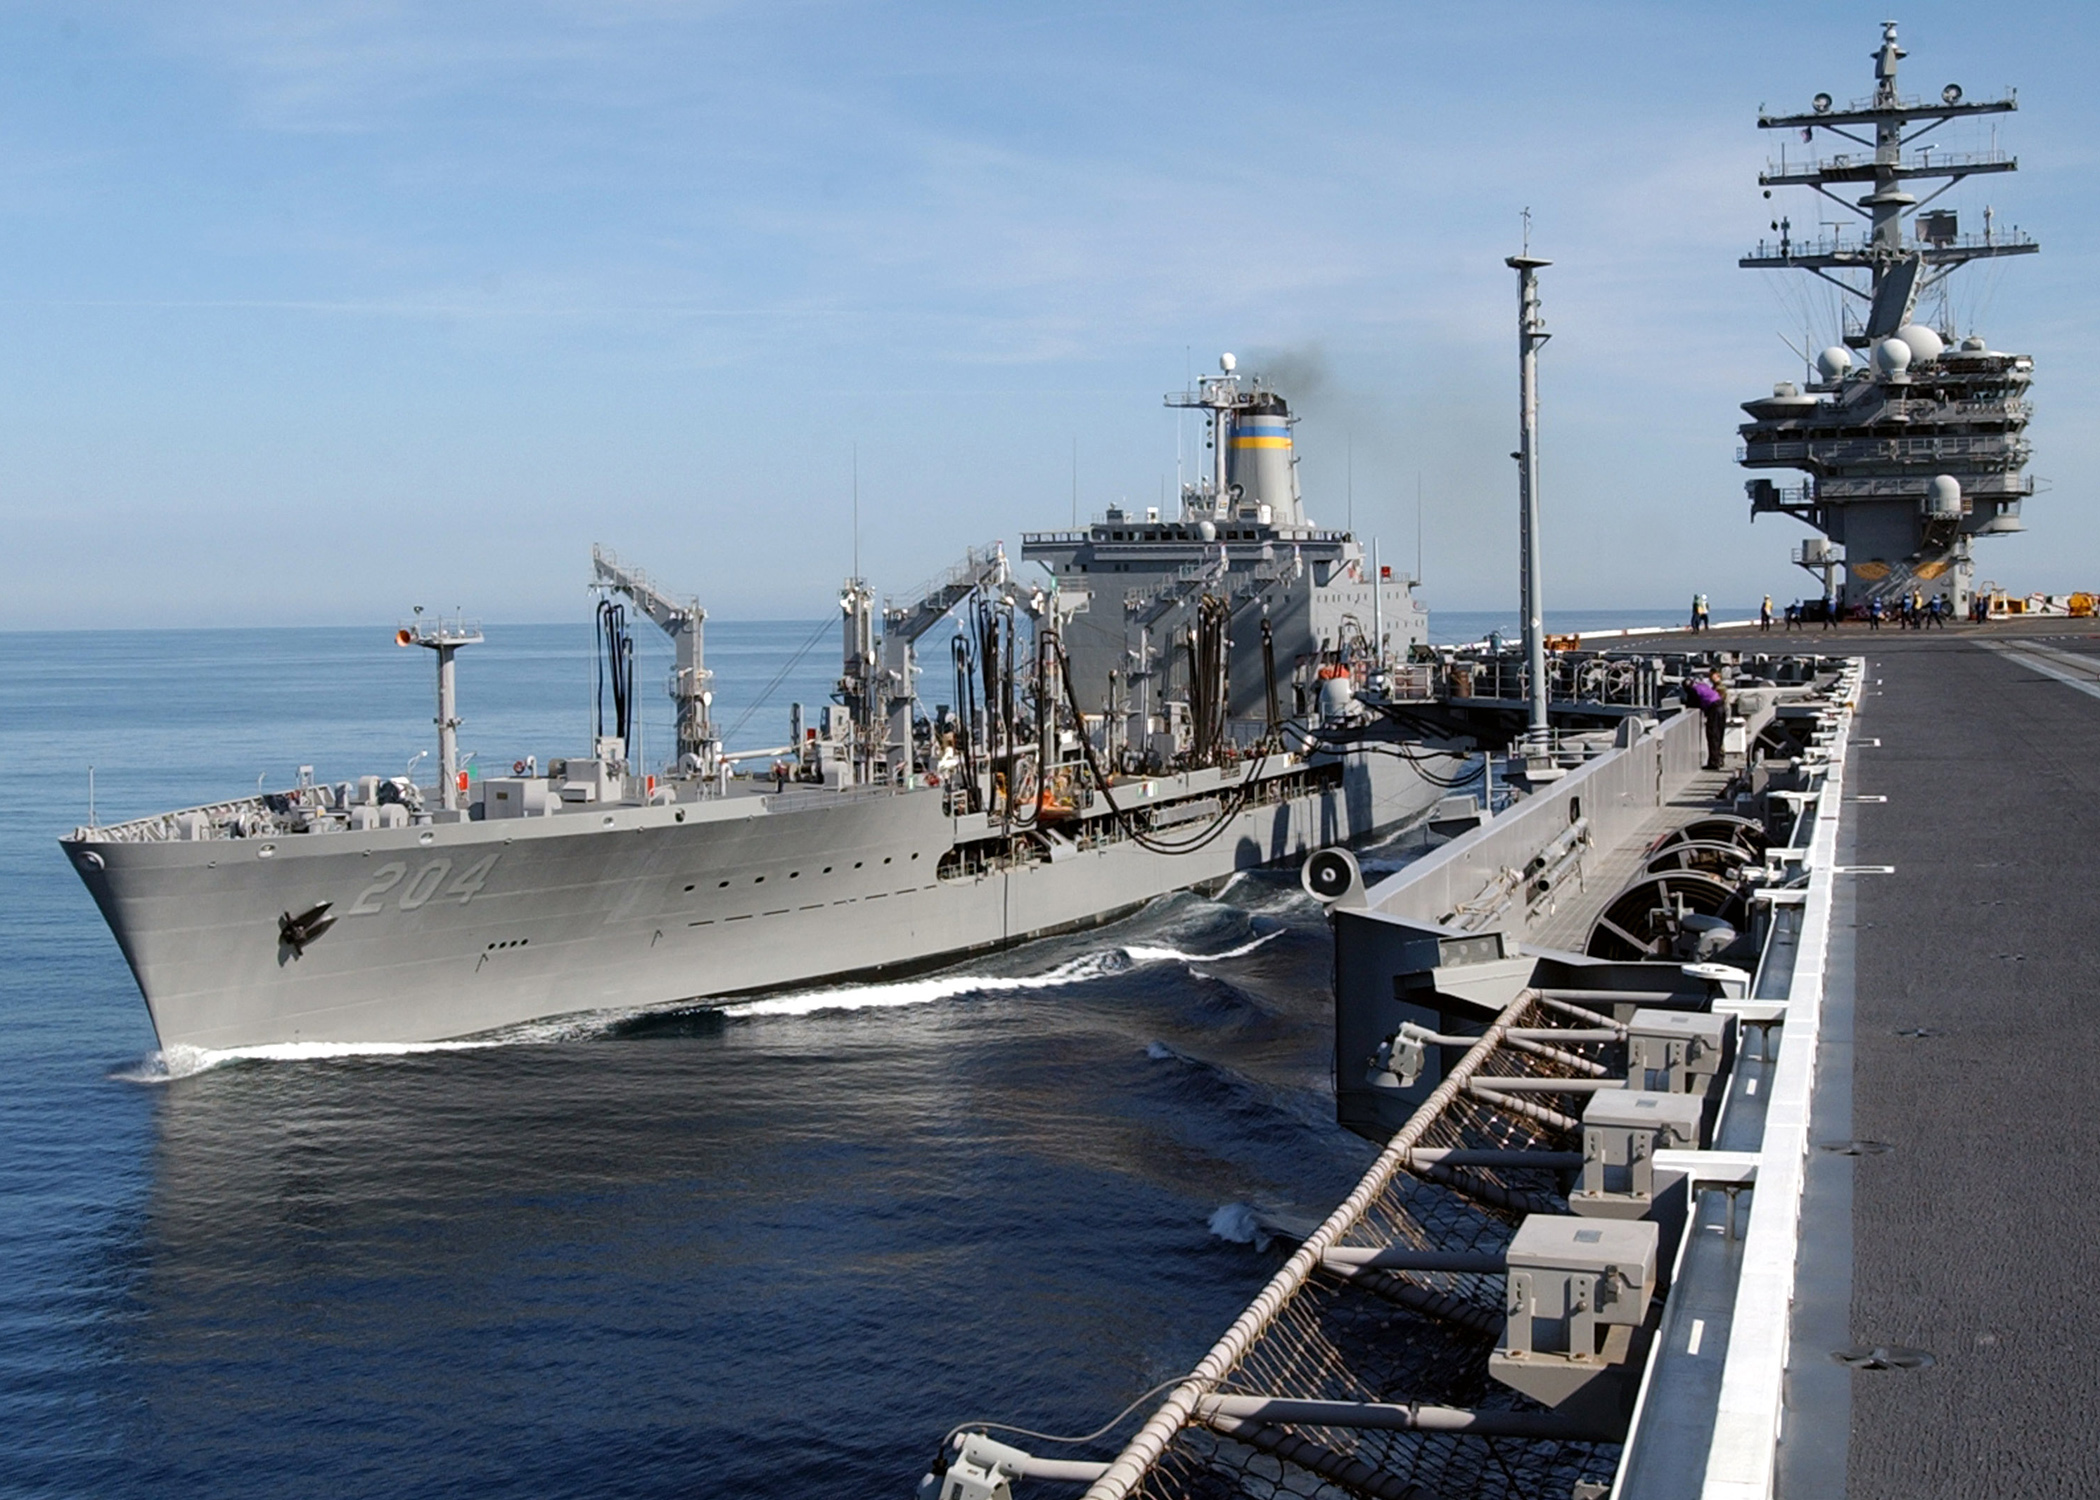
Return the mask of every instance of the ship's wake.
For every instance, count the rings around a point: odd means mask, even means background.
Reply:
[[[1263,1252],[1278,1238],[1300,1243],[1317,1229],[1317,1221],[1299,1216],[1274,1212],[1236,1201],[1221,1206],[1210,1215],[1207,1226],[1211,1236],[1228,1243],[1250,1245],[1258,1252]]]
[[[432,1053],[476,1050],[506,1045],[512,1038],[493,1036],[475,1039],[410,1043],[342,1043],[316,1042],[272,1044],[224,1050],[172,1044],[108,1074],[113,1080],[143,1084],[161,1084],[195,1076],[229,1064],[241,1062],[310,1062],[406,1056]]]
[[[923,1005],[964,997],[1053,989],[1167,964],[1200,965],[1246,957],[1288,930],[1274,926],[1219,951],[1199,952],[1159,942],[1135,942],[1081,955],[1036,974],[940,973],[887,983],[833,986],[762,997],[706,1009],[706,1015],[730,1019],[783,1017]],[[215,1050],[174,1043],[108,1074],[117,1081],[154,1085],[190,1078],[234,1063],[314,1063],[406,1057],[428,1054],[567,1043],[614,1035],[666,1014],[660,1007],[585,1012],[551,1018],[459,1040],[400,1043],[376,1042],[294,1042]],[[673,1008],[689,1014],[690,1005]]]
[[[1221,951],[1201,953],[1155,944],[1134,943],[1076,958],[1035,975],[943,974],[887,983],[842,986],[771,996],[723,1007],[720,1014],[730,1018],[804,1016],[816,1013],[923,1005],[966,996],[1047,989],[1078,984],[1143,967],[1171,963],[1198,964],[1244,957],[1282,934],[1278,928]]]

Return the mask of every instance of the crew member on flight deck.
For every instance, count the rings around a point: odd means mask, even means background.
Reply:
[[[1727,716],[1727,695],[1722,683],[1721,669],[1717,666],[1710,669],[1707,677],[1690,679],[1687,692],[1692,702],[1704,715],[1708,752],[1705,770],[1719,770],[1723,768],[1725,731]]]

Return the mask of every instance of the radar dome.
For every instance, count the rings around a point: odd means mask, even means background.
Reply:
[[[1960,484],[1954,477],[1942,474],[1934,477],[1928,484],[1927,511],[1931,516],[1941,519],[1956,519],[1962,514],[1962,499]]]
[[[1230,352],[1224,352],[1219,359],[1219,365],[1222,372],[1230,374],[1236,370],[1236,357]]]
[[[1896,331],[1894,338],[1909,347],[1913,364],[1923,364],[1937,359],[1944,351],[1945,345],[1938,333],[1925,325],[1907,324]]]
[[[1965,352],[1984,352],[1987,348],[1987,342],[1980,336],[1972,335],[1962,339],[1959,348]]]
[[[1217,528],[1214,522],[1207,520],[1199,521],[1197,528],[1199,539],[1205,543],[1214,542],[1217,536]]]
[[[1825,381],[1837,381],[1852,369],[1853,359],[1850,350],[1842,346],[1831,346],[1820,352],[1815,361],[1817,369]]]
[[[1875,368],[1885,376],[1895,378],[1904,376],[1913,358],[1912,349],[1903,341],[1894,337],[1880,341],[1874,348],[1872,357]]]

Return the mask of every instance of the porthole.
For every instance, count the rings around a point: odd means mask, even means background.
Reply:
[[[691,884],[687,884],[684,888],[684,893],[692,893],[695,889],[695,885]]]

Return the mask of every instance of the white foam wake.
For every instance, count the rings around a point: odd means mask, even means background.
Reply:
[[[1193,963],[1218,961],[1246,956],[1282,934],[1281,928],[1257,936],[1233,948],[1209,954],[1192,953],[1173,948],[1141,945],[1128,945],[1119,950],[1129,957],[1134,964],[1173,961]]]
[[[1221,1206],[1209,1217],[1207,1228],[1212,1235],[1230,1243],[1254,1245],[1258,1250],[1265,1250],[1271,1238],[1255,1208],[1243,1202],[1233,1202]]]
[[[883,984],[848,986],[768,997],[722,1007],[724,1017],[802,1016],[821,1011],[872,1009],[927,1004],[967,994],[1037,990],[1081,982],[1118,969],[1112,955],[1090,955],[1064,964],[1043,974],[1031,976],[946,975]]]
[[[161,1083],[191,1077],[228,1064],[243,1061],[310,1062],[360,1058],[405,1056],[426,1053],[475,1050],[509,1044],[512,1039],[491,1037],[484,1039],[414,1043],[283,1043],[231,1049],[211,1049],[175,1044],[149,1054],[133,1065],[113,1071],[109,1076],[122,1082]]]
[[[892,983],[805,991],[742,1002],[720,1008],[724,1017],[802,1016],[820,1012],[923,1005],[970,994],[1039,990],[1079,983],[1133,968],[1168,962],[1199,963],[1244,957],[1280,934],[1280,930],[1261,934],[1233,948],[1208,954],[1155,945],[1134,944],[1078,958],[1036,976],[940,975]],[[644,1011],[622,1009],[586,1012],[524,1024],[469,1039],[407,1043],[296,1042],[221,1050],[172,1044],[108,1075],[118,1081],[157,1084],[195,1076],[230,1063],[253,1061],[309,1063],[554,1044],[600,1035]]]
[[[1301,1243],[1312,1236],[1317,1226],[1314,1220],[1260,1209],[1243,1202],[1233,1202],[1221,1206],[1208,1218],[1207,1227],[1213,1236],[1231,1243],[1249,1244],[1264,1252],[1274,1240],[1280,1237]]]
[[[1079,983],[1132,968],[1167,962],[1209,962],[1245,956],[1280,934],[1272,931],[1223,952],[1203,954],[1167,947],[1132,944],[1107,952],[1082,956],[1039,975],[1021,976],[950,974],[882,984],[837,987],[763,998],[723,1007],[720,1014],[730,1018],[809,1015],[818,1012],[889,1008],[928,1004],[965,995],[1038,990]]]

